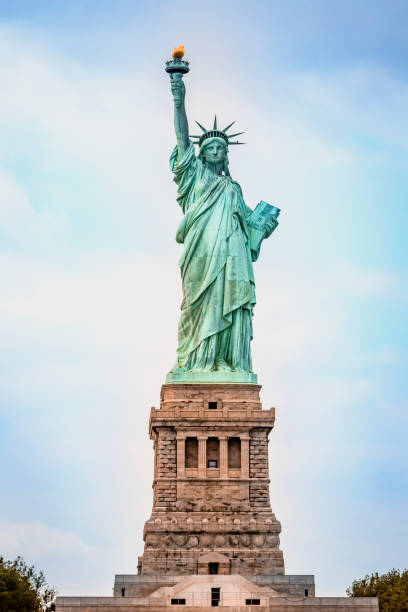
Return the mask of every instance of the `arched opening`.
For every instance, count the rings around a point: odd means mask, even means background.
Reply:
[[[231,573],[230,568],[230,559],[224,555],[215,552],[211,552],[199,557],[197,565],[198,573],[200,575],[217,574],[226,575]]]
[[[193,437],[187,437],[185,441],[185,468],[198,468],[198,442],[197,438]]]
[[[236,437],[232,437],[228,439],[228,468],[233,469],[241,469],[241,442],[240,438]]]
[[[219,439],[215,437],[208,437],[206,446],[207,454],[207,468],[219,468]]]

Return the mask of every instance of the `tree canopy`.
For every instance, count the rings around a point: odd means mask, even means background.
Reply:
[[[37,571],[34,566],[28,566],[20,555],[13,561],[9,561],[0,556],[0,612],[38,612],[49,611],[55,609],[54,601],[56,592],[55,589],[49,586],[42,571]]]
[[[378,597],[380,612],[408,612],[408,570],[401,571],[393,569],[387,573],[380,575],[376,573],[353,582],[352,586],[347,589],[347,595],[351,597]]]

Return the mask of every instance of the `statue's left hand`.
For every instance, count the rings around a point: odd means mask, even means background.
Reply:
[[[275,218],[274,220],[268,221],[265,225],[265,238],[268,238],[276,228],[278,224],[278,222]]]

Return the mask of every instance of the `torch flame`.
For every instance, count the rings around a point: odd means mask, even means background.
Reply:
[[[174,58],[180,59],[183,58],[185,52],[184,51],[184,47],[183,45],[179,45],[179,46],[173,49],[172,56]]]

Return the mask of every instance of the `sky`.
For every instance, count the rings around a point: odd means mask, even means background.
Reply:
[[[61,595],[111,595],[114,573],[136,573],[137,558],[143,551],[142,531],[152,507],[153,450],[147,433],[150,407],[159,404],[160,387],[175,360],[181,287],[177,262],[181,252],[174,235],[181,216],[167,160],[174,144],[171,94],[164,64],[175,45],[184,44],[192,71],[185,77],[188,120],[210,125],[215,112],[225,126],[235,119],[247,145],[230,151],[230,173],[241,185],[249,207],[263,199],[281,207],[280,226],[264,245],[255,268],[257,292],[252,349],[264,407],[276,406],[276,425],[270,436],[271,504],[282,525],[281,545],[288,574],[315,574],[317,595],[342,596],[352,581],[368,573],[406,567],[408,544],[408,399],[408,250],[405,243],[408,224],[408,69],[408,5],[405,0],[281,1],[168,2],[111,0],[49,1],[0,0],[0,554],[12,559],[19,554],[42,570]]]

